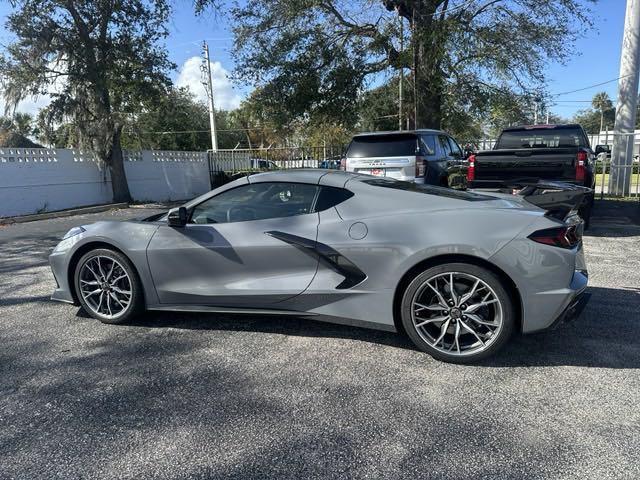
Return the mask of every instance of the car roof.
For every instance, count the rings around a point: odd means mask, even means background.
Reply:
[[[322,178],[324,184],[329,184],[328,179],[323,177],[331,176],[331,183],[343,185],[352,178],[359,176],[359,174],[352,172],[348,172],[340,170],[302,168],[298,169],[277,170],[249,175],[248,179],[249,183],[268,182],[283,182],[306,183],[318,184]]]
[[[411,134],[445,134],[447,133],[441,130],[431,129],[417,129],[413,130],[382,131],[374,132],[365,132],[359,133],[354,135],[354,138],[360,137],[371,136],[384,136],[388,135]]]
[[[582,128],[580,124],[538,124],[536,125],[524,125],[505,128],[504,127],[503,132],[519,131],[523,131],[535,129],[573,129]]]

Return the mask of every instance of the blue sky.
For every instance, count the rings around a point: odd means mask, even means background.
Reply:
[[[232,34],[224,16],[209,14],[196,18],[193,14],[190,0],[179,0],[170,25],[170,36],[167,43],[171,58],[179,67],[173,77],[177,84],[190,86],[199,97],[205,96],[199,81],[199,59],[202,40],[206,39],[209,43],[214,70],[217,107],[232,108],[250,91],[248,86],[234,85],[224,76],[233,69],[233,60],[230,53],[234,47]],[[547,67],[549,83],[548,91],[554,94],[573,90],[614,79],[619,76],[619,62],[625,10],[625,0],[600,0],[593,8],[594,27],[585,32],[585,36],[575,44],[576,53],[566,65],[550,63]],[[616,81],[595,88],[556,97],[557,103],[551,111],[565,117],[570,117],[578,110],[589,106],[589,102],[594,93],[605,90],[615,102],[617,87]],[[46,97],[24,103],[21,109],[30,111],[47,102]],[[0,17],[4,18],[9,10],[8,2],[1,2],[0,7]],[[6,31],[0,29],[0,40],[3,44],[9,39]]]

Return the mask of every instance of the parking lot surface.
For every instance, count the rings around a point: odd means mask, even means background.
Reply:
[[[51,249],[69,227],[102,219],[121,219],[150,215],[156,210],[130,209],[0,227],[0,478],[410,478],[640,478],[640,231],[635,204],[598,203],[592,227],[585,239],[592,297],[581,320],[547,333],[516,338],[500,355],[477,367],[443,364],[420,352],[399,335],[292,318],[170,313],[149,313],[132,326],[104,325],[86,316],[78,307],[49,301],[55,283],[46,260]]]

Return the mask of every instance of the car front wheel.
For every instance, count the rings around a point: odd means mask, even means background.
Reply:
[[[76,266],[74,278],[77,295],[79,301],[86,312],[103,323],[116,324],[126,323],[143,310],[144,306],[143,294],[138,276],[135,269],[129,260],[121,253],[108,249],[95,249],[82,256]]]
[[[515,318],[513,303],[499,278],[492,272],[476,265],[461,263],[450,263],[430,268],[415,277],[409,284],[403,294],[401,305],[401,318],[405,331],[418,348],[439,360],[455,363],[472,363],[492,355],[496,352],[507,342],[514,330]]]

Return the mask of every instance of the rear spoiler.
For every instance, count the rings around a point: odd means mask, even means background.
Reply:
[[[510,186],[517,190],[517,194],[521,196],[528,202],[546,210],[546,215],[560,220],[564,220],[573,212],[577,211],[582,204],[586,195],[593,190],[586,187],[563,182],[543,181],[539,181],[536,183],[531,183],[521,182],[515,183],[511,182]]]

